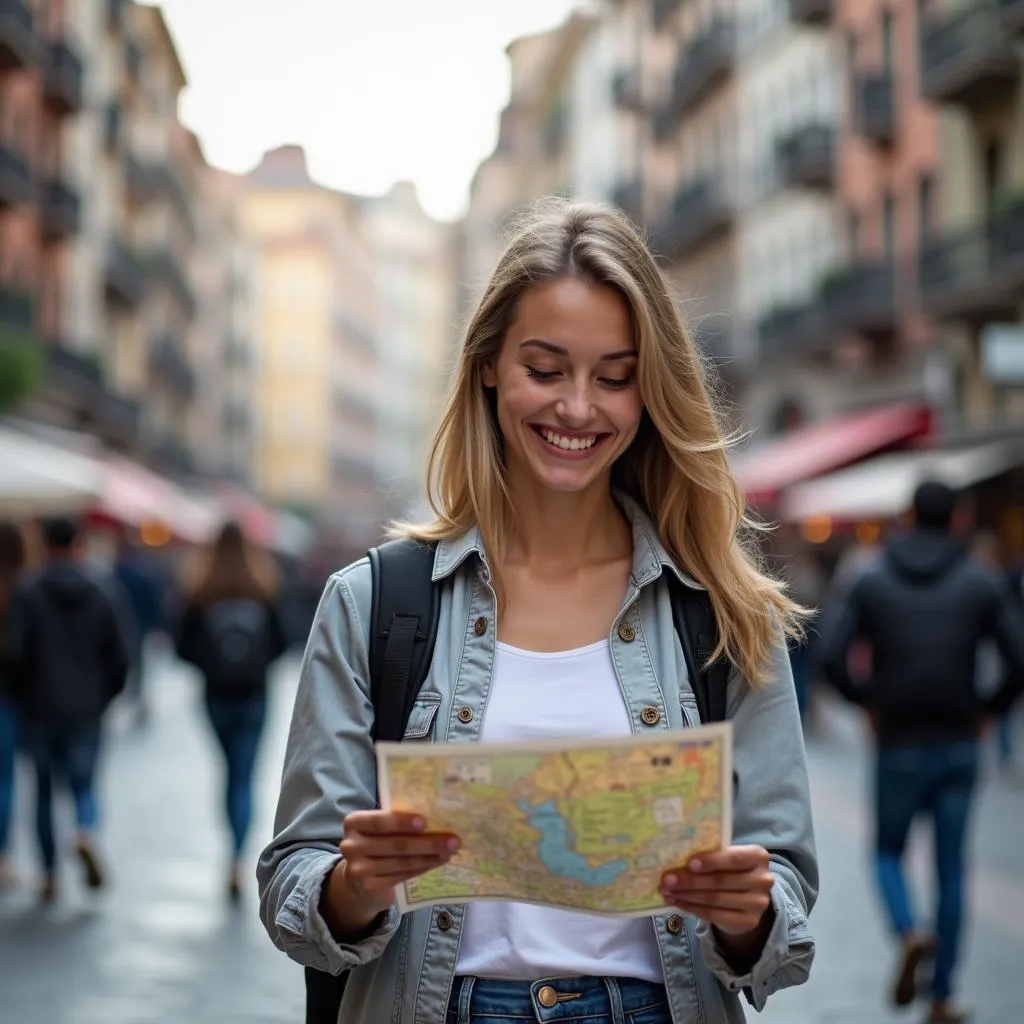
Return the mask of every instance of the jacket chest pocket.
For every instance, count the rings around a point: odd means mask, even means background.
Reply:
[[[679,700],[684,726],[688,728],[696,728],[702,725],[696,697],[691,691],[680,691]]]
[[[404,734],[403,741],[423,742],[433,739],[434,725],[442,698],[440,693],[427,691],[419,694],[410,713]]]

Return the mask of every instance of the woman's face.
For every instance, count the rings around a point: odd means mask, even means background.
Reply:
[[[565,276],[528,290],[521,296],[497,361],[484,367],[483,383],[496,389],[498,421],[504,440],[510,481],[525,477],[550,490],[569,493],[585,491],[597,483],[607,487],[613,462],[629,447],[641,423],[642,403],[635,378],[637,358],[629,309],[617,291],[605,286],[595,286],[574,277]]]

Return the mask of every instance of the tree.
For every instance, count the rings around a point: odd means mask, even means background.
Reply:
[[[7,326],[0,326],[0,415],[15,408],[40,385],[43,371],[42,349],[30,332]]]

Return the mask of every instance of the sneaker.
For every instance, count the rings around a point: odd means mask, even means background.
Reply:
[[[967,1024],[971,1019],[971,1013],[961,1008],[953,1007],[944,1003],[933,1005],[929,1015],[926,1019],[925,1024]]]
[[[918,996],[918,972],[923,961],[934,950],[934,942],[930,938],[920,935],[911,935],[904,938],[898,972],[891,999],[896,1007],[905,1007],[911,1005]]]
[[[80,840],[76,845],[76,853],[82,865],[85,877],[85,883],[88,888],[95,890],[103,887],[105,883],[105,876],[98,859],[90,843]]]

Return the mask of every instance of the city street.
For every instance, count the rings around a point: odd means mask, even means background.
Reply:
[[[76,870],[65,871],[65,894],[55,908],[40,912],[29,887],[0,897],[0,982],[4,1019],[34,1024],[296,1024],[302,1020],[301,971],[271,947],[258,921],[253,882],[241,907],[232,909],[223,890],[225,845],[218,821],[218,763],[195,703],[196,685],[182,670],[166,664],[153,681],[157,707],[152,727],[140,733],[118,725],[104,768],[105,845],[113,874],[111,889],[96,900],[80,891]],[[894,1014],[883,1002],[891,955],[872,889],[865,843],[869,830],[862,800],[868,769],[857,722],[831,713],[827,725],[811,744],[823,891],[814,919],[819,949],[813,980],[806,988],[777,996],[759,1019],[769,1024],[885,1024],[920,1020],[921,1013]],[[1019,1021],[1024,995],[1024,887],[1024,783],[991,778],[985,785],[974,843],[976,874],[963,996],[981,1024]],[[261,767],[260,806],[252,850],[269,835],[294,670],[294,662],[283,668],[274,690],[275,712]],[[22,826],[17,866],[30,876],[31,852]],[[919,878],[929,878],[927,851],[919,848],[915,864]],[[19,813],[24,827],[27,811],[24,788]]]

